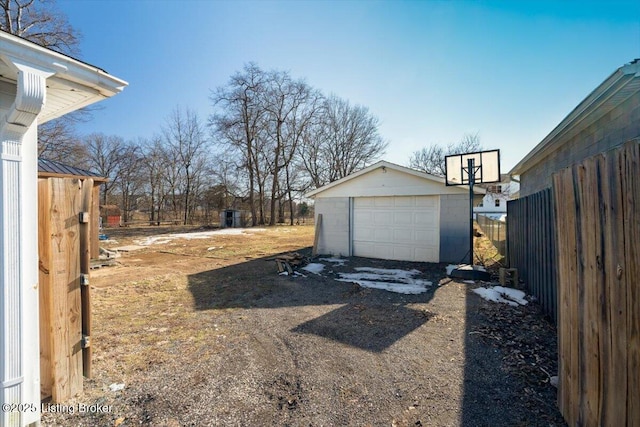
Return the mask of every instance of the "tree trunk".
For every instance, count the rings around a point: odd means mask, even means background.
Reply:
[[[189,205],[189,198],[191,186],[191,177],[189,171],[189,166],[188,163],[185,167],[186,179],[185,200],[183,225],[187,225],[188,221]]]

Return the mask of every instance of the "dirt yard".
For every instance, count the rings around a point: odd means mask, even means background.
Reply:
[[[549,384],[549,377],[556,374],[555,331],[532,304],[517,307],[487,302],[470,290],[478,285],[446,280],[444,264],[409,263],[350,258],[343,263],[313,260],[326,266],[320,274],[302,271],[306,277],[279,276],[272,255],[295,250],[309,257],[313,238],[313,226],[248,229],[240,234],[215,234],[199,238],[167,237],[169,233],[201,232],[209,230],[148,228],[109,230],[107,249],[137,244],[143,248],[122,253],[117,265],[92,271],[94,378],[85,381],[85,393],[67,404],[76,409],[83,403],[101,411],[67,413],[44,411],[42,425],[81,426],[408,426],[497,426],[564,425],[555,407],[556,389]],[[426,293],[411,295],[361,287],[353,283],[337,281],[338,273],[353,272],[356,266],[419,271],[416,278],[433,282]]]

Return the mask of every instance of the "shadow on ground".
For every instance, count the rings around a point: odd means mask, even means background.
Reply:
[[[189,289],[193,296],[195,307],[199,310],[238,308],[258,308],[265,309],[287,307],[333,305],[342,305],[336,309],[296,326],[291,332],[313,334],[372,352],[380,352],[428,321],[432,313],[405,307],[412,303],[425,303],[431,300],[444,269],[441,264],[410,263],[368,259],[352,257],[345,266],[335,266],[325,261],[325,271],[320,275],[302,271],[307,277],[278,276],[274,256],[270,256],[189,276]],[[422,272],[421,277],[433,281],[434,285],[425,294],[409,295],[363,288],[355,284],[335,281],[338,272],[353,272],[354,267],[364,267],[417,269]],[[311,248],[304,248],[297,252],[308,253]]]
[[[471,289],[481,285],[472,285],[466,295],[465,359],[461,422],[461,426],[566,426],[556,405],[556,389],[550,384],[547,372],[556,372],[556,341],[555,328],[548,321],[535,303],[514,307],[505,304],[489,303],[473,293]]]

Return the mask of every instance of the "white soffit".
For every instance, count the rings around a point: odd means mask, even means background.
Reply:
[[[80,108],[110,97],[120,92],[128,85],[125,81],[110,75],[103,70],[70,57],[42,47],[36,44],[16,36],[0,31],[0,80],[15,84],[17,80],[17,71],[10,63],[15,62],[21,62],[40,69],[56,73],[47,79],[47,97],[45,105],[38,118],[39,124],[48,121]]]

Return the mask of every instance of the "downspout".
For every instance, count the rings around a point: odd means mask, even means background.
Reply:
[[[45,104],[46,92],[46,79],[55,72],[32,67],[15,58],[4,56],[3,60],[17,73],[16,94],[15,99],[8,112],[0,118],[0,349],[0,403],[3,409],[0,413],[0,427],[22,426],[40,421],[40,389],[38,302],[37,153],[36,119]],[[15,411],[4,411],[6,404]]]

